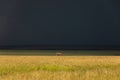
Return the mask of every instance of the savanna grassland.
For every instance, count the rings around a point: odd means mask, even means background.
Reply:
[[[0,80],[120,80],[120,56],[9,56],[11,55],[7,56],[2,55],[4,56],[0,56]]]

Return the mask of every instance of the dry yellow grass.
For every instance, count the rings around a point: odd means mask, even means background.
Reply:
[[[0,56],[0,80],[120,80],[120,57],[118,56]]]

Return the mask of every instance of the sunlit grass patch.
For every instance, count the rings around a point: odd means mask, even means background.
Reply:
[[[107,57],[107,56],[87,56],[59,56],[61,57],[53,56],[0,56],[0,80],[120,80],[120,57],[112,56]]]

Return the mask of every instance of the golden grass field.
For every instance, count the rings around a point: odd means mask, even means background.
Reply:
[[[120,56],[0,56],[0,80],[120,80]]]

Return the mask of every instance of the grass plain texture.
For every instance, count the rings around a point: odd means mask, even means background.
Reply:
[[[120,80],[120,56],[14,56],[10,56],[1,55],[0,58],[0,80]]]
[[[79,56],[84,55],[82,56],[86,55],[84,56],[89,55],[87,56],[92,55],[93,57],[93,55],[97,56],[95,55],[104,56],[118,55],[116,56],[120,55],[120,51],[118,50],[0,50],[0,55],[22,55],[27,56],[25,55],[30,56],[31,55],[32,56],[36,56],[34,55],[41,56],[56,56],[54,55],[58,52],[62,53],[63,56]]]

